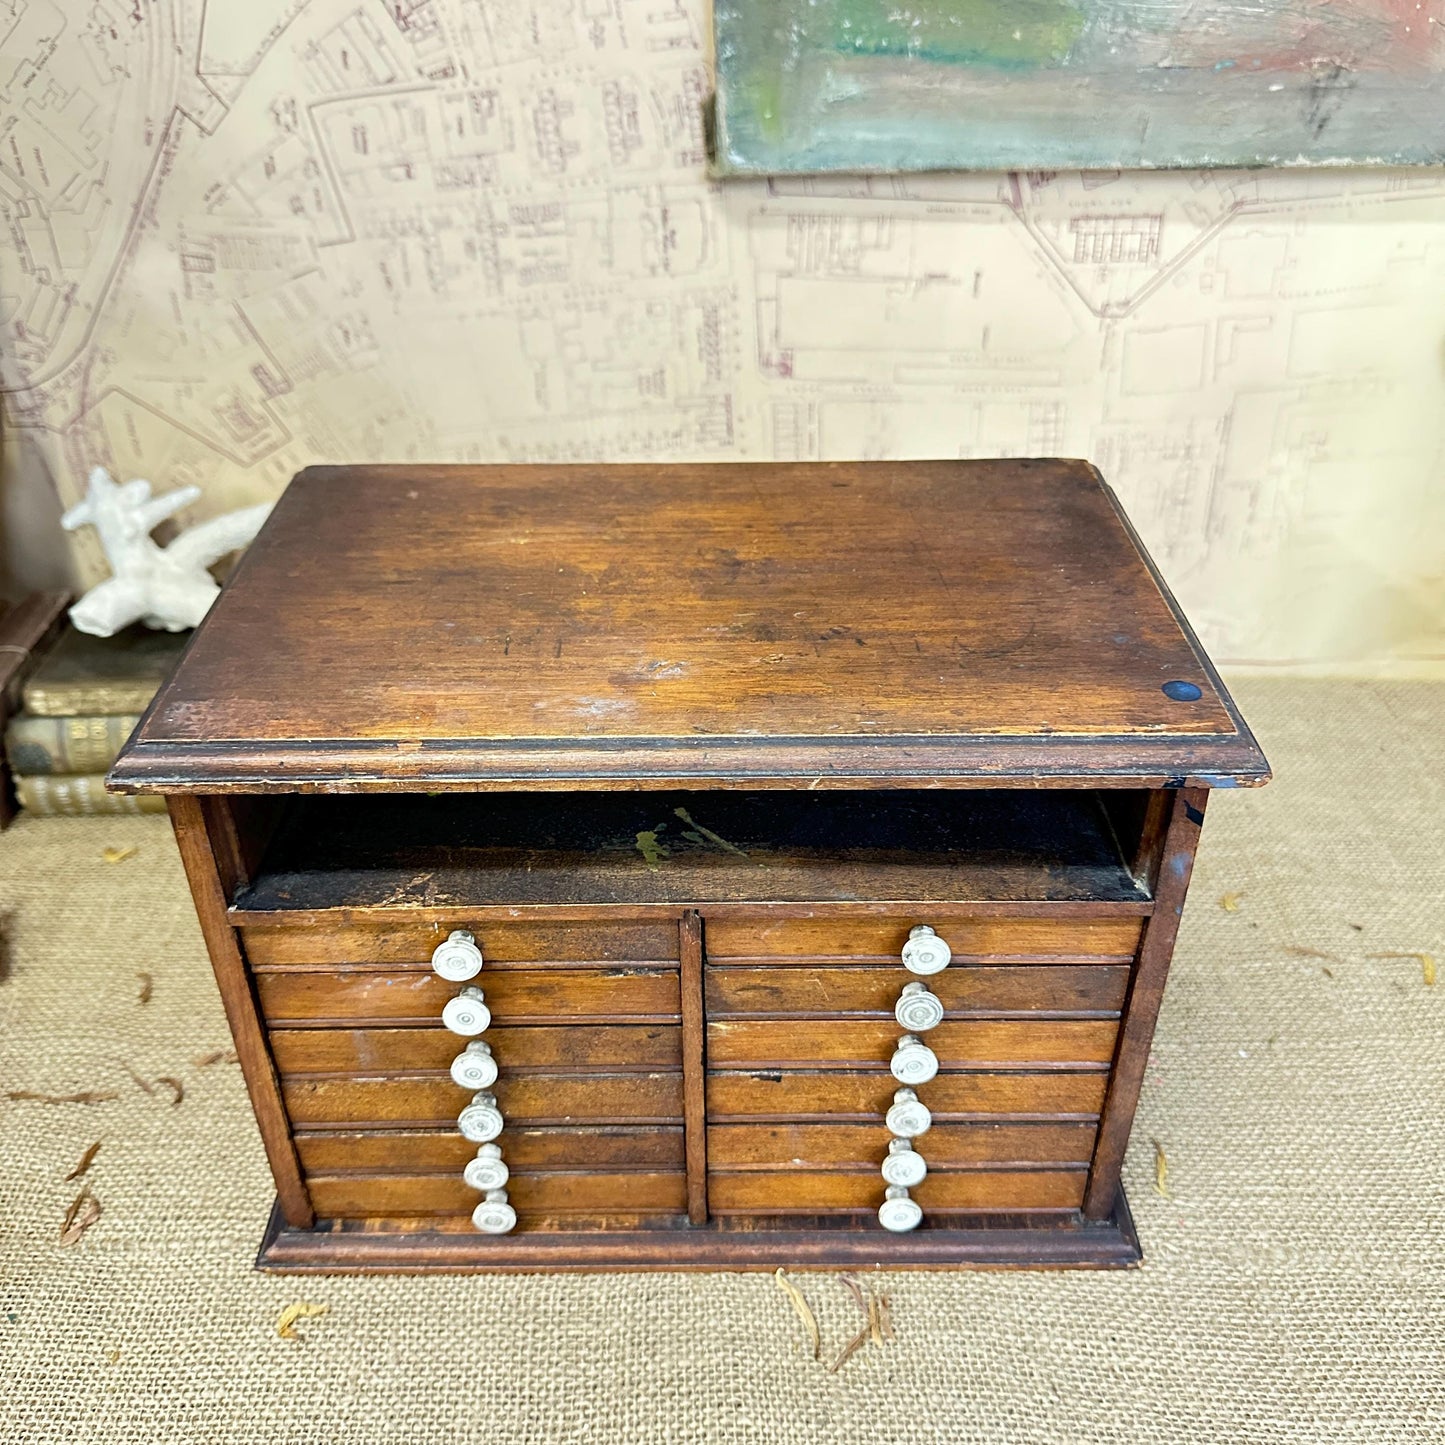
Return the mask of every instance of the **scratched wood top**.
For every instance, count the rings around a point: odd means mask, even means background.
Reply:
[[[310,468],[294,479],[113,772],[116,785],[147,790],[663,786],[888,786],[924,782],[967,787],[1004,781],[1258,783],[1267,765],[1095,471],[1082,461],[957,462],[620,466],[387,466]]]

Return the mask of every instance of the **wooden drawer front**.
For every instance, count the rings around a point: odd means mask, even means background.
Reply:
[[[900,993],[913,976],[900,967],[820,966],[812,962],[796,967],[709,967],[705,977],[708,1015],[762,1018],[838,1016],[891,1018]],[[1130,970],[1124,964],[1074,965],[969,966],[956,964],[924,980],[950,1017],[1028,1014],[1115,1016],[1122,1009]]]
[[[881,1121],[899,1085],[885,1070],[865,1072],[719,1072],[708,1075],[706,1087],[708,1120],[791,1119]],[[1096,1072],[1006,1073],[961,1072],[941,1074],[922,1088],[922,1094],[936,1122],[998,1116],[1092,1120],[1102,1109],[1108,1073]]]
[[[560,1027],[492,1027],[484,1036],[505,1079],[523,1070],[622,1071],[653,1072],[681,1067],[680,1028],[664,1024]],[[410,1072],[445,1070],[469,1042],[443,1029],[390,1028],[344,1030],[274,1029],[269,1037],[277,1067],[284,1076],[304,1074],[396,1076]],[[453,1085],[460,1109],[464,1092]]]
[[[667,1172],[685,1168],[682,1128],[603,1127],[599,1128],[507,1128],[502,1141],[509,1168],[521,1172],[581,1170]],[[296,1137],[297,1150],[307,1174],[458,1172],[476,1155],[477,1146],[454,1132],[397,1130],[384,1132],[300,1132]]]
[[[1092,957],[1133,958],[1143,923],[1139,917],[1097,918],[975,918],[941,919],[929,916],[925,908],[919,915],[899,917],[839,916],[830,912],[808,919],[773,919],[755,914],[734,919],[707,917],[704,927],[707,960],[740,959],[812,963],[822,959],[856,958],[870,962],[891,961],[901,969],[901,951],[913,925],[929,924],[948,942],[956,960],[996,957]]]
[[[508,1124],[508,1137],[516,1124],[565,1126],[608,1123],[681,1124],[683,1112],[681,1074],[675,1073],[611,1075],[595,1074],[501,1076],[491,1090]],[[283,1100],[299,1138],[306,1128],[444,1128],[452,1131],[468,1097],[449,1077],[336,1079],[291,1076],[282,1079]]]
[[[375,967],[343,970],[304,968],[257,972],[256,983],[262,1009],[271,1026],[337,1028],[367,1021],[435,1025],[444,1006],[463,986],[440,978],[428,969]],[[678,971],[662,968],[524,969],[492,971],[489,966],[472,983],[483,989],[488,1007],[498,1023],[600,1022],[629,1019],[649,1019],[677,1023],[680,1019]]]
[[[529,1214],[579,1213],[592,1215],[618,1212],[632,1214],[680,1213],[686,1206],[686,1176],[678,1172],[589,1172],[515,1174],[507,1183],[509,1201],[524,1225]],[[482,1197],[457,1174],[312,1175],[307,1181],[313,1206],[321,1218],[368,1218],[390,1216],[468,1215]]]
[[[641,921],[568,923],[482,922],[469,925],[445,925],[406,920],[376,924],[287,924],[246,926],[239,930],[246,956],[253,968],[286,965],[370,963],[429,965],[431,952],[455,926],[469,926],[482,949],[487,968],[516,964],[595,962],[677,963],[679,952],[678,926],[675,919]]]
[[[786,1172],[741,1172],[709,1174],[708,1208],[715,1217],[739,1214],[795,1214],[812,1215],[841,1211],[874,1216],[884,1198],[885,1184],[875,1175],[793,1169]],[[925,1229],[931,1212],[1017,1212],[1039,1210],[1077,1210],[1082,1203],[1088,1170],[977,1171],[933,1172],[910,1194],[925,1211]]]
[[[753,1124],[712,1126],[708,1132],[708,1167],[717,1171],[837,1170],[866,1173],[883,1187],[879,1170],[891,1139],[881,1120],[872,1124]],[[963,1169],[1087,1165],[1093,1154],[1096,1126],[1092,1123],[1042,1123],[937,1124],[913,1143],[932,1171]]]
[[[707,1030],[707,1057],[710,1068],[812,1067],[854,1069],[887,1065],[903,1031],[894,1020],[880,1021],[840,1021],[818,1022],[739,1020],[711,1022]],[[1109,1064],[1113,1056],[1117,1019],[1052,1021],[946,1021],[926,1034],[926,1042],[938,1057],[942,1070],[1021,1067],[1043,1068]]]

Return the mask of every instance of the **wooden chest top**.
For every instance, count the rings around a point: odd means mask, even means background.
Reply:
[[[1010,461],[609,466],[378,466],[309,468],[294,479],[114,770],[115,785],[145,791],[724,786],[987,786],[1037,782],[1215,786],[1264,782],[1267,764],[1096,470],[1078,461]]]

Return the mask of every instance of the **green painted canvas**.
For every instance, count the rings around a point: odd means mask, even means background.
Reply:
[[[1004,170],[1370,164],[1445,164],[1445,0],[897,0],[715,0],[717,75],[715,155],[718,172],[770,174],[948,169]]]

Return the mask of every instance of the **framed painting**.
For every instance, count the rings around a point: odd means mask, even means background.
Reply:
[[[802,174],[838,171],[1021,170],[1445,163],[1445,0],[715,0],[716,65],[715,164],[719,174]]]

